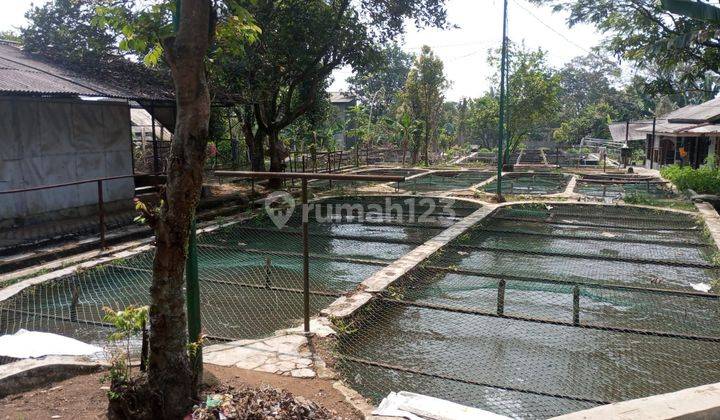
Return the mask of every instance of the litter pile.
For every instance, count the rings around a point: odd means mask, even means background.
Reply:
[[[270,387],[237,389],[233,387],[219,387],[206,396],[206,400],[202,405],[195,408],[192,418],[196,420],[241,419],[342,419],[333,411],[328,410],[301,396],[294,396],[288,391],[275,389]]]

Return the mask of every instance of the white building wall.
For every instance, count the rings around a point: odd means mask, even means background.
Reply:
[[[132,157],[130,149],[130,111],[126,102],[77,101],[41,98],[0,98],[0,191],[36,187],[104,177],[132,175]],[[97,184],[89,184],[0,196],[0,219],[19,218],[89,205],[97,204]],[[132,178],[104,182],[104,198],[106,202],[131,199],[134,194],[134,182]]]

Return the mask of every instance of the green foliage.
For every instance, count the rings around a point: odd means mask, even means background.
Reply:
[[[19,33],[13,30],[1,30],[0,33],[0,40],[4,40],[16,42],[21,42],[22,40]]]
[[[386,47],[382,48],[374,58],[364,66],[357,69],[354,75],[347,80],[350,87],[350,92],[356,95],[363,104],[371,104],[374,108],[373,114],[378,118],[384,116],[389,116],[393,114],[398,105],[398,101],[414,59],[413,55],[403,51],[401,47],[395,44],[391,44]]]
[[[422,25],[445,26],[444,0],[375,0],[362,2],[311,0],[244,0],[235,2],[248,11],[261,31],[254,43],[238,52],[227,48],[213,58],[212,74],[214,82],[237,94],[238,98],[255,105],[243,113],[246,141],[258,147],[268,141],[271,160],[271,170],[280,170],[282,148],[277,145],[279,133],[305,115],[311,112],[322,96],[332,71],[345,65],[358,69],[365,69],[377,62],[378,51],[404,31],[403,23],[407,17]],[[327,131],[318,126],[302,127],[298,130],[315,135]],[[233,40],[225,37],[223,33],[218,33],[218,44],[222,45]]]
[[[679,190],[684,191],[690,189],[700,194],[720,194],[720,169],[707,165],[697,169],[687,166],[681,166],[677,164],[661,168],[661,175],[672,182]]]
[[[586,24],[593,25],[601,32],[607,35],[602,49],[614,56],[633,63],[649,77],[645,87],[645,94],[674,95],[673,100],[681,105],[711,99],[718,91],[717,77],[720,67],[720,44],[717,40],[718,21],[709,22],[675,14],[663,8],[661,2],[654,0],[618,0],[608,1],[586,0],[531,0],[532,3],[552,6],[557,11],[567,13],[567,25]],[[693,7],[703,8],[712,6],[698,2],[683,2],[694,3]],[[708,73],[715,76],[711,79],[707,79]]]
[[[507,128],[508,134],[508,146],[511,151],[517,150],[521,143],[530,140],[545,140],[549,135],[549,130],[558,115],[559,108],[560,78],[547,62],[547,52],[541,49],[529,50],[523,45],[512,44],[509,51],[510,67],[508,105],[509,123]],[[500,61],[499,52],[495,51],[489,58],[490,65],[499,70],[491,79],[495,85],[499,85],[500,77],[499,73]]]
[[[29,23],[27,27],[21,28],[21,36],[25,50],[31,52],[41,54],[63,64],[74,65],[80,63],[91,65],[107,59],[119,53],[114,35],[108,32],[94,24],[95,6],[99,4],[99,0],[82,1],[68,0],[56,0],[47,2],[40,6],[34,6],[26,12],[25,16]]]
[[[441,111],[444,103],[444,92],[450,85],[444,73],[444,64],[428,46],[423,46],[421,51],[408,75],[403,92],[403,111],[411,116],[413,120],[420,122],[422,128],[413,133],[411,158],[413,163],[417,163],[421,151],[422,151],[424,164],[429,165],[429,149],[432,144],[437,144],[439,133],[439,127]]]
[[[146,306],[140,307],[130,306],[120,311],[115,311],[107,307],[103,308],[105,314],[102,320],[113,325],[114,330],[108,337],[108,341],[115,343],[122,342],[124,349],[120,350],[116,346],[112,354],[111,365],[108,375],[102,379],[108,380],[113,384],[124,384],[130,381],[132,373],[132,365],[131,340],[143,331],[148,321],[148,316],[149,308]],[[111,391],[107,395],[112,399],[120,397]]]
[[[610,138],[610,134],[608,125],[612,120],[611,116],[614,111],[607,102],[602,101],[591,105],[584,109],[577,117],[564,120],[558,129],[554,131],[553,136],[558,142],[570,144],[576,144],[583,138],[589,136],[595,138]]]

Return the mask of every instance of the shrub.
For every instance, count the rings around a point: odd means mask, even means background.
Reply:
[[[682,167],[676,164],[661,169],[661,173],[663,177],[671,181],[676,187],[682,191],[690,189],[700,194],[720,194],[720,170],[712,165],[707,165],[698,169],[694,169],[688,166]]]

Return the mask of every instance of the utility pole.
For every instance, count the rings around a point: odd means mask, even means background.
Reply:
[[[505,122],[506,70],[508,47],[507,28],[508,24],[508,0],[504,0],[503,13],[503,33],[501,59],[500,101],[499,118],[499,127],[498,150],[497,187],[497,195],[499,202],[502,197],[502,173],[504,157],[503,148],[505,137]]]

